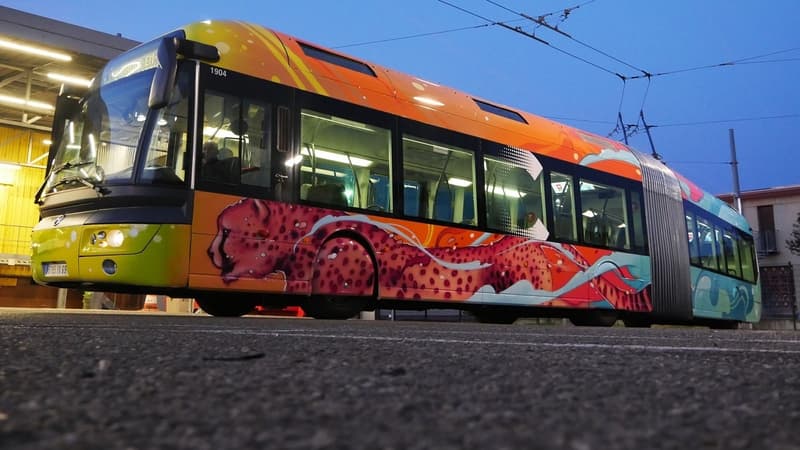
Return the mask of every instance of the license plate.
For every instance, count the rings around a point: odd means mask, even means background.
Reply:
[[[64,277],[68,276],[67,265],[66,263],[43,263],[43,272],[45,277]]]

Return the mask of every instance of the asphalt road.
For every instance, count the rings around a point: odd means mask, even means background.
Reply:
[[[716,331],[701,328],[599,329],[521,325],[493,326],[471,323],[374,322],[354,321],[338,322],[257,317],[225,319],[208,317],[129,314],[49,313],[0,309],[0,448],[27,449],[215,449],[238,448],[291,449],[344,448],[351,449],[551,449],[799,449],[800,440],[800,332]]]

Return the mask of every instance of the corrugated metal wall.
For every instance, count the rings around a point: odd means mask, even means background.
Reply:
[[[21,259],[20,263],[26,263],[30,258],[30,236],[31,230],[38,220],[38,207],[33,202],[36,193],[44,178],[47,151],[49,146],[42,142],[50,136],[44,132],[18,128],[0,127],[0,255],[6,259],[14,257]],[[10,261],[0,261],[0,265],[7,265]]]

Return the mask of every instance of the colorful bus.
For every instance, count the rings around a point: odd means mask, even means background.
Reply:
[[[63,91],[59,96],[46,178],[37,198],[42,219],[33,231],[32,268],[35,280],[44,285],[100,291],[153,293],[195,298],[204,311],[217,316],[242,316],[260,305],[267,307],[300,306],[313,318],[345,319],[375,308],[415,309],[438,308],[467,310],[484,322],[510,322],[525,316],[567,317],[579,325],[611,325],[619,318],[629,325],[691,323],[725,327],[759,320],[761,306],[752,231],[742,216],[659,161],[626,145],[403,73],[369,63],[263,27],[236,21],[203,21],[179,29],[111,60],[85,93]]]

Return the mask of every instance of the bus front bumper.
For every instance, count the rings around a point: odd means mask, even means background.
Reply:
[[[189,247],[191,230],[189,225],[170,224],[102,224],[53,226],[42,221],[34,230],[32,236],[32,274],[35,281],[43,285],[64,286],[103,284],[128,286],[181,288],[187,286]]]

